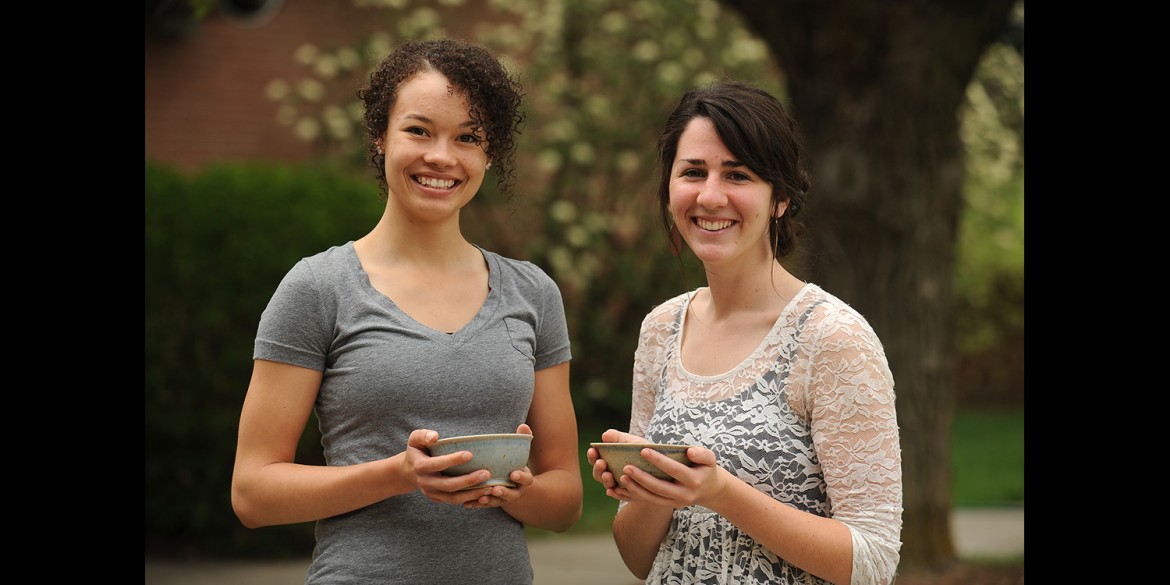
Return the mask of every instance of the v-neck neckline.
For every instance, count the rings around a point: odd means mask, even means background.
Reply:
[[[489,272],[488,284],[489,290],[483,302],[472,318],[455,332],[448,332],[435,329],[418,321],[400,307],[390,298],[374,287],[368,274],[363,266],[354,246],[354,241],[349,241],[346,246],[351,264],[364,291],[390,314],[407,323],[416,331],[424,334],[430,339],[458,346],[471,338],[486,324],[498,305],[499,299],[498,291],[500,278],[498,257],[477,245],[473,244],[482,255],[487,265]]]

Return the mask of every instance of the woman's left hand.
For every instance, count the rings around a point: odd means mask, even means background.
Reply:
[[[514,483],[516,487],[500,486],[492,486],[489,493],[482,495],[478,498],[464,503],[464,508],[487,508],[498,507],[517,500],[523,495],[523,488],[530,485],[534,482],[534,476],[529,467],[525,465],[523,469],[512,471],[507,478]],[[518,427],[515,433],[532,435],[533,433],[529,425],[522,423]]]
[[[625,501],[646,503],[674,508],[683,508],[693,505],[703,505],[720,495],[725,487],[726,473],[718,465],[714,452],[704,447],[690,447],[687,452],[688,457],[694,465],[689,467],[653,450],[648,451],[646,459],[674,478],[674,482],[657,478],[647,472],[632,466],[628,468],[611,495]]]

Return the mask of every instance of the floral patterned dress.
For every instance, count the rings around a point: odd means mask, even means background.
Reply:
[[[792,507],[841,521],[851,530],[853,547],[852,584],[892,584],[899,559],[902,505],[901,457],[892,376],[880,341],[864,318],[848,305],[813,284],[806,284],[788,305],[754,352],[735,368],[718,376],[699,376],[686,371],[681,362],[681,333],[693,292],[682,294],[656,307],[644,319],[635,358],[630,432],[654,442],[698,444],[713,450],[721,466],[753,487]],[[646,584],[817,584],[825,582],[779,558],[719,515],[698,505],[676,511],[656,557]]]

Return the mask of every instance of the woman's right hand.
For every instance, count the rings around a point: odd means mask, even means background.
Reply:
[[[594,447],[590,447],[587,451],[587,460],[592,467],[592,476],[594,480],[602,484],[606,489],[607,496],[616,497],[613,490],[619,487],[614,475],[608,468],[607,464]],[[629,443],[643,443],[648,442],[644,438],[614,429],[608,429],[601,435],[601,442],[614,443],[622,442]]]
[[[409,437],[404,459],[404,472],[427,498],[435,502],[461,506],[491,493],[491,487],[463,490],[465,488],[490,479],[490,472],[482,469],[468,474],[455,477],[443,475],[442,471],[453,466],[470,460],[473,456],[468,450],[441,456],[431,456],[428,447],[438,441],[439,436],[436,431],[428,429],[418,429],[413,431]]]

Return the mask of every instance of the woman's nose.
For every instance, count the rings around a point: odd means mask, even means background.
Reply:
[[[707,181],[703,183],[699,194],[697,198],[697,202],[704,207],[713,208],[721,207],[727,204],[727,198],[720,180],[716,177],[709,177]]]
[[[436,141],[425,150],[423,158],[425,162],[438,166],[450,166],[456,163],[451,146],[444,141]]]

